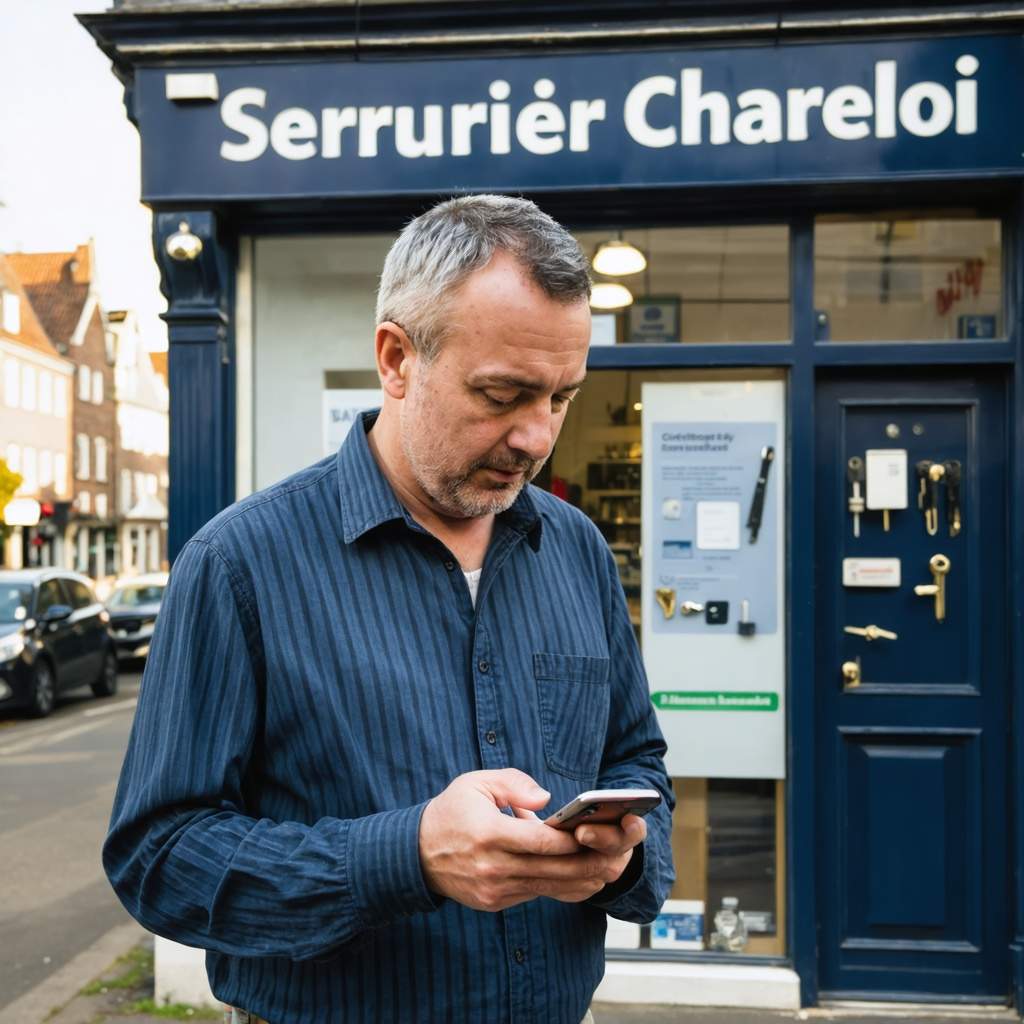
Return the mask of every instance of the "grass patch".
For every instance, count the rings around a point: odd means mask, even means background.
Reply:
[[[153,1000],[147,998],[135,1002],[128,1007],[128,1013],[135,1014],[146,1014],[160,1018],[185,1021],[196,1020],[221,1020],[224,1014],[211,1008],[201,1008],[179,1003],[159,1005]]]
[[[138,946],[118,959],[110,970],[109,975],[93,981],[80,990],[82,995],[91,996],[101,994],[110,990],[122,990],[135,988],[145,983],[153,976],[153,951],[142,946]]]

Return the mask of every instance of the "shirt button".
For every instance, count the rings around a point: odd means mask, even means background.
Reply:
[[[485,739],[487,743],[492,745],[496,744],[497,740],[497,735],[495,731],[490,730],[485,733]]]
[[[516,948],[513,954],[514,958],[517,963],[522,964],[525,960],[525,951],[521,948]]]
[[[453,571],[455,567],[455,563],[451,560],[444,561],[444,566],[448,572]]]
[[[490,668],[489,663],[485,660],[479,660],[478,663],[478,669],[481,674],[487,674]]]

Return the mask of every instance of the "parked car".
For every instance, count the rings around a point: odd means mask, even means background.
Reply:
[[[110,627],[116,646],[118,657],[122,659],[143,658],[148,654],[153,632],[169,574],[161,572],[141,575],[118,581],[106,603],[106,608],[110,618]]]
[[[34,717],[50,714],[60,693],[88,685],[97,697],[110,697],[117,691],[118,679],[116,651],[108,626],[109,616],[91,588],[88,578],[55,568],[21,570],[0,570],[0,710],[25,706]]]

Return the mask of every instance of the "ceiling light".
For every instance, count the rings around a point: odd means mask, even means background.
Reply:
[[[619,239],[606,241],[598,249],[592,261],[594,271],[605,276],[624,276],[638,273],[646,268],[647,260],[643,253],[629,242]]]
[[[615,310],[624,308],[632,304],[634,300],[632,293],[622,284],[610,282],[601,282],[594,285],[591,293],[590,304],[592,308],[600,310]]]

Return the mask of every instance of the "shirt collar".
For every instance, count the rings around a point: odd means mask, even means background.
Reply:
[[[373,409],[359,414],[337,454],[338,483],[344,542],[350,544],[369,531],[387,522],[403,519],[410,528],[422,530],[399,501],[372,453],[367,435],[379,415],[379,409]],[[497,517],[499,522],[526,536],[533,550],[539,550],[542,520],[531,493],[532,485],[523,488],[512,506]]]

